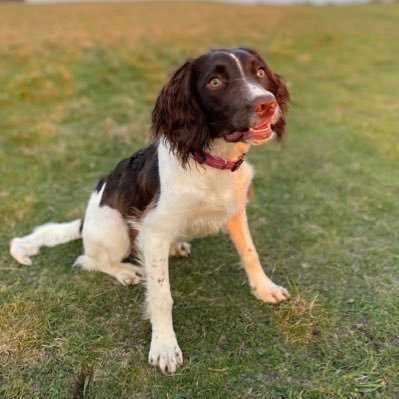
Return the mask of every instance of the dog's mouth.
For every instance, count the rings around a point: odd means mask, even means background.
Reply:
[[[228,134],[224,136],[225,140],[229,142],[236,142],[240,141],[255,145],[263,144],[265,142],[269,140],[273,137],[274,133],[271,126],[271,122],[266,122],[256,127],[250,128],[244,131],[236,131]]]

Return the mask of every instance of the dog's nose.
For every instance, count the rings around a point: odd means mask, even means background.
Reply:
[[[272,116],[274,113],[277,107],[277,103],[275,97],[271,95],[264,95],[266,96],[261,96],[255,99],[255,112],[262,116]]]

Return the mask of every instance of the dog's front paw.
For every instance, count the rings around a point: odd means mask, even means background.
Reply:
[[[288,291],[283,287],[277,285],[272,282],[271,282],[260,287],[254,287],[252,292],[256,297],[264,302],[269,303],[275,304],[288,299],[290,295]]]
[[[171,256],[182,257],[187,257],[191,255],[191,244],[187,242],[176,242],[171,245],[170,254]]]
[[[152,340],[148,359],[150,364],[157,367],[164,373],[169,373],[171,374],[175,372],[177,368],[183,364],[183,356],[176,339],[174,336],[168,338],[155,336]]]

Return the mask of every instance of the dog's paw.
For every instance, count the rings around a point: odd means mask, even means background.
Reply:
[[[129,263],[121,263],[117,264],[112,264],[112,274],[123,286],[130,285],[136,285],[140,283],[144,278],[144,271],[141,267],[133,265]]]
[[[166,373],[173,374],[183,363],[183,356],[176,339],[174,336],[167,338],[159,338],[156,335],[152,340],[148,360],[150,364],[154,366],[159,368],[163,373],[168,374]]]
[[[37,255],[39,251],[38,248],[33,246],[27,242],[22,239],[17,237],[11,240],[10,245],[10,253],[13,258],[21,264],[26,265],[31,265],[32,263],[31,256]]]
[[[252,292],[257,298],[266,303],[270,303],[275,304],[288,299],[290,296],[288,291],[283,287],[277,285],[272,282],[267,284],[266,284],[261,287],[254,287]]]
[[[170,255],[172,256],[183,257],[187,257],[191,255],[191,244],[187,242],[176,242],[171,245],[170,251]]]

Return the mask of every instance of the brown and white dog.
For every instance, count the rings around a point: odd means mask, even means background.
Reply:
[[[152,326],[152,338],[148,361],[165,372],[173,373],[184,361],[177,342],[172,320],[172,299],[169,282],[168,263],[169,255],[189,256],[191,247],[186,241],[196,237],[216,233],[222,229],[227,230],[241,257],[252,289],[256,297],[265,302],[276,303],[288,298],[288,290],[273,283],[266,275],[261,265],[248,228],[246,213],[247,194],[253,174],[252,167],[244,160],[251,146],[261,144],[271,139],[275,133],[279,139],[284,134],[289,96],[286,86],[279,75],[275,74],[254,50],[240,48],[229,50],[214,50],[187,62],[176,71],[161,91],[152,113],[152,144],[119,163],[108,176],[100,180],[90,198],[84,218],[66,223],[50,223],[38,227],[30,235],[12,240],[10,250],[12,256],[22,264],[31,265],[30,257],[37,254],[41,246],[53,246],[79,238],[83,238],[84,252],[74,263],[84,269],[101,271],[115,277],[123,284],[138,284],[145,275],[147,290],[147,307]],[[125,260],[134,253],[141,254],[144,269]]]

